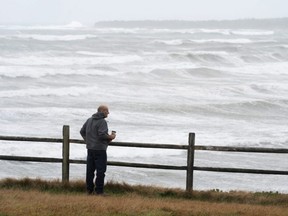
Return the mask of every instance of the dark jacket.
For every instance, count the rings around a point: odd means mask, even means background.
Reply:
[[[97,150],[107,150],[108,145],[111,140],[108,137],[108,126],[103,113],[99,112],[98,112],[94,114],[85,122],[80,131],[80,133],[84,140],[86,144],[86,148],[88,149]]]

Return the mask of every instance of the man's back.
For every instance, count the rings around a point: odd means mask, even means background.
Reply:
[[[92,115],[85,123],[81,129],[80,132],[81,136],[85,139],[87,149],[98,150],[106,150],[108,146],[109,141],[108,134],[108,128],[106,120],[104,119],[105,117],[103,113],[99,112],[95,113],[97,114]]]

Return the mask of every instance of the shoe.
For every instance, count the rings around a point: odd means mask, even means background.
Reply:
[[[86,194],[89,195],[93,195],[94,193],[94,191],[87,191]]]
[[[101,196],[105,197],[110,196],[108,194],[104,193],[95,193],[96,196]]]

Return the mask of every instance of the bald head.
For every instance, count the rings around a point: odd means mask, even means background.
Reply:
[[[104,113],[106,119],[107,115],[108,117],[109,111],[108,106],[104,105],[101,105],[99,106],[97,111],[103,113]]]
[[[100,112],[104,112],[102,111],[108,110],[108,106],[105,105],[101,105],[99,106],[97,111]]]

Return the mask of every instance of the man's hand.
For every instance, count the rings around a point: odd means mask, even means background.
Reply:
[[[111,141],[112,140],[116,138],[116,132],[113,131],[110,136],[109,134],[108,136]]]

